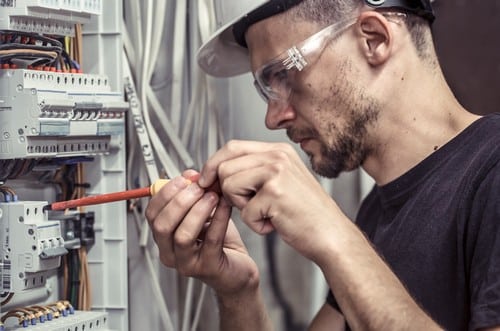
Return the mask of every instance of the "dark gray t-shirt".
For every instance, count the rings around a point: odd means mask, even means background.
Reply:
[[[370,240],[419,305],[437,322],[447,330],[475,330],[479,328],[500,325],[500,114],[491,114],[476,121],[452,140],[402,176],[386,185],[374,187],[363,203],[357,217],[357,224]],[[327,301],[335,308],[339,309],[334,297],[330,291]]]

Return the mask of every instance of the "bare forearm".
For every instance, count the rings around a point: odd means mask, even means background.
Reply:
[[[258,289],[246,295],[234,297],[218,297],[220,313],[221,331],[231,331],[235,330],[244,331],[254,331],[256,330],[269,331],[273,330],[272,324],[266,310],[260,291]]]
[[[360,231],[353,225],[348,224],[343,230],[343,239],[337,242],[329,261],[325,260],[319,263],[333,291],[345,317],[348,321],[353,330],[442,330],[415,302],[398,279],[386,264],[373,249],[368,241]]]

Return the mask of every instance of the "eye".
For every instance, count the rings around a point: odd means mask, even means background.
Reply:
[[[263,69],[261,73],[261,77],[264,82],[269,85],[278,82],[283,79],[286,79],[286,69],[280,62],[276,62],[271,64],[270,64],[264,68]]]
[[[288,70],[284,68],[280,70],[274,72],[273,71],[270,82],[272,86],[276,84],[281,85],[285,82],[287,81],[288,75]]]

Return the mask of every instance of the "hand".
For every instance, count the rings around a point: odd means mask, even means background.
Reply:
[[[185,178],[192,178],[198,174],[194,170],[184,172],[183,177],[175,178],[162,188],[151,200],[146,210],[146,216],[152,230],[154,239],[158,246],[161,260],[166,266],[176,268],[181,274],[198,278],[206,283],[220,295],[233,295],[241,291],[258,285],[258,270],[254,261],[250,258],[246,249],[234,224],[230,219],[231,208],[224,198],[213,192],[206,192],[195,183],[190,183]]]
[[[290,245],[307,257],[315,260],[324,250],[326,241],[334,240],[336,222],[347,218],[308,170],[299,156],[289,144],[242,141],[231,141],[209,159],[204,166],[198,184],[203,187],[207,187],[217,180],[219,181],[225,198],[233,205],[241,210],[241,216],[245,223],[257,233],[266,234],[276,229],[283,239]]]

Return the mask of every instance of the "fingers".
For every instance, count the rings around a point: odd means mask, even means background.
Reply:
[[[200,176],[200,174],[198,171],[191,169],[187,169],[189,170],[185,170],[182,174],[183,177],[190,180],[192,182],[197,182]]]
[[[189,214],[193,210],[200,215],[200,209],[207,208],[206,214],[209,215],[215,203],[210,207],[203,203],[196,205],[204,194],[204,190],[195,183],[187,185],[182,189],[183,184],[175,184],[177,178],[170,182],[155,196],[151,200],[146,213],[155,240],[160,250],[160,256],[164,264],[171,267],[175,266],[176,259],[175,254],[174,236],[179,225]],[[181,244],[187,239],[181,236]],[[180,177],[179,182],[185,182],[184,178]],[[206,220],[205,216],[202,221]]]
[[[218,259],[222,254],[222,250],[228,228],[231,211],[231,207],[224,198],[220,198],[216,209],[213,216],[212,215],[209,227],[207,228],[203,242],[202,257],[211,260]]]
[[[291,155],[295,153],[292,147],[288,144],[272,143],[249,141],[244,141],[232,140],[226,144],[223,148],[216,152],[205,164],[201,172],[201,175],[199,181],[199,185],[203,187],[207,187],[213,183],[217,178],[220,164],[229,160],[235,159],[248,154],[256,154],[270,151],[283,150]]]
[[[206,220],[209,219],[212,211],[216,206],[219,199],[218,195],[212,192],[207,192],[193,205],[176,229],[173,238],[173,249],[176,259],[175,264],[181,273],[188,275],[196,270],[196,265],[199,260],[197,252],[202,244],[199,239],[206,225]],[[206,241],[210,232],[211,223],[207,228],[204,240]]]
[[[176,177],[169,182],[155,195],[151,199],[146,210],[146,217],[150,223],[155,219],[164,207],[175,195],[188,186],[188,182],[182,177]]]

